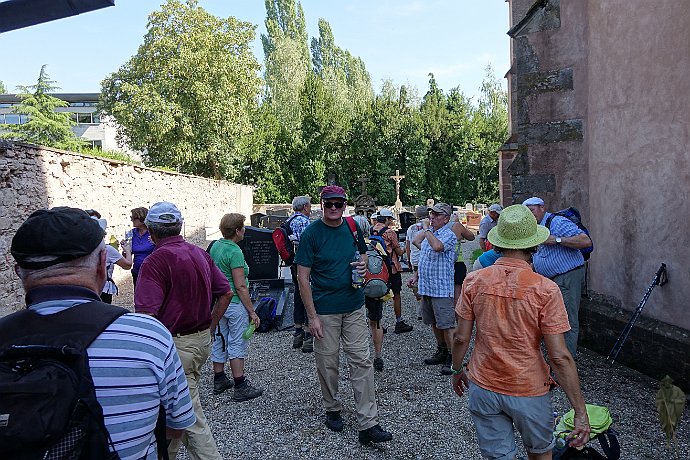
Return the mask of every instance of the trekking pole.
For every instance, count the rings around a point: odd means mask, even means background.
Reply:
[[[650,296],[653,289],[657,285],[662,286],[667,283],[668,279],[667,278],[666,266],[663,262],[655,275],[651,284],[647,289],[641,301],[615,343],[608,356],[607,360],[612,367],[637,320],[641,314],[642,310]]]

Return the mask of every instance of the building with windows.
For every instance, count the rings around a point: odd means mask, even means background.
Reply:
[[[52,96],[67,102],[69,106],[57,108],[56,111],[69,113],[73,122],[77,124],[71,128],[76,135],[90,143],[95,148],[104,150],[117,151],[130,154],[134,153],[126,146],[119,146],[116,137],[116,129],[117,125],[111,117],[103,116],[99,113],[96,107],[99,97],[99,93],[53,93]],[[27,115],[14,113],[14,107],[20,104],[20,100],[17,94],[0,94],[0,131],[3,125],[27,123],[28,119]]]

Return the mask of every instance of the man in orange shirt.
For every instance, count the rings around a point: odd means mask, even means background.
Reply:
[[[452,350],[452,382],[454,391],[460,396],[469,389],[468,405],[476,427],[478,443],[483,456],[487,458],[514,459],[517,451],[513,426],[519,431],[530,460],[549,460],[554,446],[552,405],[549,390],[549,368],[542,355],[540,344],[543,339],[547,349],[551,366],[559,378],[559,382],[575,411],[575,428],[569,436],[570,445],[578,448],[589,440],[590,427],[574,360],[566,347],[563,334],[570,329],[562,295],[554,282],[534,272],[529,264],[532,254],[549,236],[549,230],[539,224],[525,205],[513,205],[503,211],[496,226],[488,234],[489,242],[503,255],[494,265],[468,275],[465,280],[460,300],[455,308],[458,319]],[[476,327],[475,345],[468,364],[463,364],[475,323]]]

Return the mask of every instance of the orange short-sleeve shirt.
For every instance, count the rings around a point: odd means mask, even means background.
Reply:
[[[570,329],[562,295],[556,283],[534,272],[526,261],[502,257],[492,266],[468,274],[463,284],[461,299],[456,306],[456,312],[462,319],[474,321],[476,329],[474,349],[469,363],[468,377],[476,384],[485,389],[499,393],[514,396],[539,396],[547,393],[549,388],[549,369],[543,357],[540,346],[543,335],[564,333]]]

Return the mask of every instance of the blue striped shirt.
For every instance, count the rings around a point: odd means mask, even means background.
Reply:
[[[113,321],[92,343],[87,350],[89,363],[97,398],[103,409],[105,425],[109,432],[116,450],[122,460],[133,460],[138,459],[157,460],[154,432],[160,405],[164,406],[167,415],[166,424],[169,428],[180,429],[188,428],[195,423],[195,417],[183,368],[169,331],[156,319],[147,315],[128,313]],[[75,305],[89,301],[82,298],[45,301],[33,304],[28,308],[42,315],[53,314]]]
[[[424,295],[432,297],[453,297],[454,291],[454,265],[456,257],[455,247],[457,240],[456,236],[448,226],[444,226],[438,230],[434,231],[434,236],[441,241],[444,247],[443,251],[438,252],[433,250],[426,237],[422,242],[420,250],[418,272],[419,276],[418,285],[418,291],[420,295]]]
[[[580,250],[563,246],[554,244],[555,245],[541,245],[538,250],[533,256],[533,262],[536,272],[548,278],[552,278],[557,275],[567,272],[584,264],[584,259]],[[567,218],[560,216],[554,216],[551,222],[550,229],[551,235],[558,237],[570,237],[585,233],[575,224]],[[540,224],[544,226],[551,213],[546,212]]]

